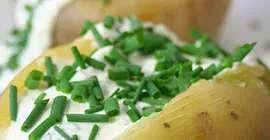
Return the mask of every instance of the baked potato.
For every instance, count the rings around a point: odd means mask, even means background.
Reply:
[[[185,60],[162,71],[156,75],[147,75],[134,80],[139,80],[139,83],[134,87],[135,93],[131,93],[132,101],[127,97],[120,97],[127,99],[126,105],[131,107],[127,112],[132,110],[132,104],[137,102],[155,98],[159,99],[165,96],[169,98],[168,103],[164,103],[164,107],[161,112],[157,112],[149,116],[135,119],[131,117],[131,120],[136,122],[125,129],[117,125],[119,132],[116,132],[114,127],[107,129],[112,133],[117,135],[114,139],[118,140],[149,139],[158,140],[169,139],[173,140],[184,139],[222,139],[226,140],[253,139],[269,139],[270,118],[270,94],[268,82],[269,70],[259,65],[253,66],[249,66],[240,62],[232,67],[222,71],[218,74],[214,72],[214,77],[209,78],[209,72],[212,77],[213,64],[201,71],[206,75],[200,75],[200,79],[195,80],[184,88],[181,93],[177,93],[172,96],[167,96],[171,89],[162,90],[164,82],[170,81],[170,78],[184,76],[169,83],[168,87],[174,87],[175,84],[181,87],[193,79],[188,79],[193,69],[189,69],[190,63],[185,63]],[[94,55],[100,52],[108,52],[108,48],[114,49],[109,45],[98,49],[95,45],[100,45],[95,36],[91,33],[95,27],[91,25],[91,32],[89,32],[83,37],[69,44],[49,50],[33,62],[12,81],[9,85],[15,85],[18,89],[18,96],[19,102],[26,102],[28,95],[35,93],[28,89],[24,83],[32,70],[38,70],[45,73],[44,60],[46,56],[51,56],[56,58],[60,63],[73,62],[73,54],[70,50],[76,45],[81,55],[86,55],[93,54],[90,58],[98,59]],[[7,88],[2,95],[0,99],[0,107],[1,111],[0,120],[0,127],[2,139],[11,139],[6,137],[9,133],[15,139],[17,134],[23,133],[16,127],[21,125],[21,120],[24,120],[26,116],[19,115],[20,122],[10,122],[9,103],[9,88]],[[106,63],[107,68],[103,71],[83,69],[79,64],[78,73],[82,71],[90,73],[90,75],[97,74],[97,76],[103,75],[105,70],[105,76],[108,80],[101,79],[100,85],[107,86],[107,92],[112,92],[111,86],[114,80],[112,74],[106,70],[115,72],[113,68],[120,68],[115,65],[112,67]],[[140,46],[139,51],[145,55],[135,54],[135,60],[143,62],[144,66],[141,69],[152,67],[152,62],[146,61],[151,59],[148,55],[153,50]],[[154,43],[154,49],[158,48],[155,43],[158,42],[160,46],[162,37],[155,33],[155,28],[152,30],[145,29],[143,33],[147,35],[142,41],[148,41],[149,34],[151,37],[150,44]],[[156,57],[159,58],[171,52],[178,53],[184,51],[176,47],[167,39],[164,40],[169,44],[167,53],[166,48],[159,48],[161,52],[155,52]],[[161,97],[151,97],[142,94],[148,94],[154,89],[153,84],[157,86],[163,93]],[[128,60],[136,65],[129,64],[132,68],[132,72],[124,71],[124,66],[121,66],[120,78],[133,72],[136,68],[137,63],[133,60]],[[129,117],[117,116],[111,118],[110,123],[106,126],[113,125],[120,120],[124,120],[122,123]],[[110,134],[105,132],[106,129],[101,129],[98,135],[105,139],[113,139],[105,136]],[[118,98],[119,93],[108,95],[104,93],[105,98]],[[71,108],[74,105],[76,111],[81,111],[72,103],[76,101],[71,98],[69,103]],[[23,106],[20,111],[29,112],[29,106]],[[250,45],[244,45],[244,54],[247,53],[246,48],[251,49]],[[189,48],[196,49],[190,43],[189,46],[181,46],[184,48]],[[83,131],[89,132],[88,128],[76,130],[76,132]],[[66,129],[68,135],[73,133],[72,129]],[[82,139],[86,139],[88,134],[83,132]],[[148,85],[153,79],[152,87],[149,91]],[[120,55],[116,53],[118,59],[125,59]],[[156,79],[156,77],[168,77],[168,79]],[[140,88],[141,97],[136,96]],[[80,62],[77,55],[75,64]],[[126,111],[125,107],[121,107],[121,111]],[[54,91],[55,87],[53,85],[50,91]],[[79,79],[87,75],[79,75]],[[50,135],[49,139],[57,139]],[[105,99],[101,104],[107,104]],[[112,50],[108,56],[112,57]],[[138,36],[138,31],[133,33]],[[131,90],[134,86],[128,86]],[[103,56],[98,55],[102,60]],[[178,68],[176,73],[174,68]],[[240,53],[243,54],[243,48]],[[239,54],[236,59],[239,60]],[[108,115],[105,108],[105,114]],[[181,56],[180,60],[184,60]],[[165,75],[161,75],[164,71]],[[69,120],[67,114],[67,122]],[[105,127],[106,124],[100,126]],[[213,51],[210,55],[213,56]],[[61,92],[56,92],[63,95]],[[120,112],[121,116],[124,113]],[[148,44],[147,47],[152,46]],[[29,139],[36,139],[31,137]],[[133,43],[128,45],[134,45]]]

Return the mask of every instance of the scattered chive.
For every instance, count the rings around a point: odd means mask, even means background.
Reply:
[[[115,67],[124,67],[128,69],[131,73],[133,75],[137,76],[141,76],[142,75],[141,68],[140,66],[134,65],[124,61],[117,61],[117,64],[116,62]]]
[[[205,70],[200,73],[200,77],[207,80],[212,79],[213,76],[217,73],[217,69],[215,65],[216,64],[213,64],[211,65],[205,69]]]
[[[57,134],[59,134],[66,140],[73,140],[64,130],[57,126],[54,126],[55,131],[59,133]]]
[[[59,84],[60,84],[59,87],[60,85],[59,90],[62,91],[64,93],[70,93],[72,89],[72,87],[68,80],[66,79],[62,79],[64,80],[61,80]]]
[[[146,85],[148,94],[154,98],[156,98],[160,97],[161,93],[160,91],[154,83],[150,81],[147,81],[147,87]]]
[[[96,125],[93,125],[90,135],[88,139],[89,140],[95,140],[99,129],[99,126],[95,124]]]
[[[143,38],[142,34],[136,34],[132,36],[127,36],[125,39],[124,46],[124,50],[123,48],[124,53],[129,54],[133,53],[133,52],[142,47],[143,43],[142,45],[143,41],[142,43]]]
[[[128,80],[130,77],[128,69],[124,67],[114,67],[110,69],[109,70],[108,72],[109,78],[110,79],[114,81],[121,80]]]
[[[160,99],[148,98],[142,98],[141,101],[152,105],[161,105],[162,106],[166,104],[167,102],[168,104],[168,101]]]
[[[200,66],[199,66],[192,72],[191,76],[192,74],[192,77],[197,77],[203,70],[204,69]]]
[[[49,77],[52,83],[55,83],[55,72],[54,65],[52,61],[52,58],[47,56],[45,59],[45,65],[48,77]]]
[[[128,93],[132,90],[128,87],[125,88],[119,91],[116,95],[117,98],[120,99],[121,99],[128,96]]]
[[[29,136],[29,140],[37,140],[41,138],[52,126],[56,124],[56,122],[55,118],[51,117],[49,117],[45,120],[31,132]]]
[[[141,118],[142,115],[141,115],[140,111],[136,108],[135,104],[131,103],[129,105],[132,110],[136,113],[139,118]]]
[[[104,106],[102,105],[97,105],[93,107],[92,107],[89,109],[85,110],[85,114],[92,114],[100,111],[104,109]]]
[[[73,89],[71,93],[72,93],[71,99],[74,101],[81,103],[86,102],[88,97],[88,93],[87,88],[86,86],[76,85]]]
[[[102,101],[104,98],[104,96],[102,90],[100,86],[94,86],[92,89],[92,91],[98,101]]]
[[[92,29],[90,28],[94,25],[88,20],[86,20],[83,25],[81,32],[81,36],[82,35],[86,34],[89,29]]]
[[[118,94],[118,93],[120,90],[120,88],[117,88],[110,96],[111,98]]]
[[[70,80],[74,75],[76,72],[76,70],[71,66],[65,66],[60,72],[57,76],[56,79],[60,81],[64,79]]]
[[[113,98],[109,98],[105,100],[104,103],[104,108],[107,116],[111,117],[115,117],[115,116],[119,115],[120,111],[120,109],[119,104],[117,99]]]
[[[104,26],[109,29],[111,29],[113,27],[114,23],[114,18],[111,16],[106,16],[104,20]]]
[[[72,140],[79,140],[79,139],[78,135],[72,135]]]
[[[102,62],[92,58],[88,57],[86,59],[86,63],[91,66],[97,69],[104,70],[106,65]]]
[[[141,95],[143,89],[145,85],[146,81],[144,78],[140,83],[137,89],[136,90],[135,94],[133,98],[133,102],[137,102],[139,99]]]
[[[50,116],[55,118],[56,122],[61,122],[64,115],[65,110],[66,106],[67,98],[66,96],[57,96],[54,100],[53,102],[51,111]]]
[[[26,132],[33,127],[33,126],[37,121],[40,117],[44,111],[49,101],[49,99],[45,100],[43,100],[37,103],[34,108],[24,122],[21,127],[21,130],[25,132]]]
[[[128,61],[126,57],[115,48],[112,48],[109,54],[109,55],[113,60],[118,61],[122,61],[127,62]]]
[[[114,65],[116,60],[115,60],[109,56],[105,55],[107,56],[104,56],[105,61],[112,65]]]
[[[83,58],[80,53],[77,47],[75,46],[74,45],[71,49],[73,55],[75,59],[78,64],[82,69],[86,69],[85,63]]]
[[[150,116],[152,113],[159,112],[163,109],[159,108],[153,107],[144,107],[142,110],[143,117],[144,116]]]
[[[109,122],[109,117],[105,115],[99,114],[68,114],[66,115],[68,122],[102,122],[100,123],[105,122]]]
[[[37,104],[45,98],[46,94],[47,93],[43,92],[35,99],[34,104],[36,105]]]
[[[217,67],[217,71],[219,72],[225,69],[226,68],[231,68],[233,65],[233,59],[231,57],[227,57],[227,58],[222,59]]]
[[[141,22],[135,17],[137,16],[128,16],[128,20],[131,22],[132,30],[134,31],[142,27]]]
[[[94,86],[95,81],[96,82],[94,78],[88,78],[90,79],[79,81],[73,81],[69,83],[73,86],[79,85],[84,86]]]
[[[90,107],[91,108],[92,108],[98,105],[99,104],[94,94],[93,93],[93,92],[88,92],[90,93],[89,96],[89,101],[88,99]],[[87,88],[90,90],[91,91],[91,88]]]
[[[137,87],[136,86],[132,84],[127,82],[128,81],[116,81],[116,83],[119,87],[120,86],[124,88],[128,88],[127,87],[133,90],[135,90]]]
[[[135,122],[141,118],[137,115],[137,114],[133,109],[129,109],[127,112],[127,113],[129,117],[132,122]]]
[[[101,47],[103,47],[110,44],[112,43],[108,40],[103,38],[97,30],[95,26],[91,21],[87,20],[86,23],[88,27],[90,27],[92,33],[95,39]]]
[[[251,51],[256,44],[257,43],[252,43],[250,44],[246,44],[240,47],[236,48],[235,52],[233,56],[233,59],[235,62],[242,61],[247,54]]]
[[[35,89],[39,88],[40,84],[44,77],[43,73],[42,72],[37,70],[33,70],[27,77],[24,83],[25,87],[27,87],[29,89]]]
[[[10,88],[10,118],[12,121],[16,121],[17,117],[18,110],[18,106],[17,91],[17,87],[13,85],[11,85]]]

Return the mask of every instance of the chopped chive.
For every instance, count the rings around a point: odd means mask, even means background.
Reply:
[[[114,67],[110,69],[109,70],[108,72],[109,78],[110,79],[114,81],[121,80],[128,80],[130,77],[128,69],[124,67]]]
[[[49,99],[45,100],[43,100],[37,103],[31,112],[22,125],[21,128],[22,131],[26,132],[34,126],[34,125],[38,120],[44,111],[49,101]]]
[[[92,91],[98,101],[102,101],[104,98],[104,96],[102,90],[100,86],[94,86],[92,89]]]
[[[18,60],[19,62],[18,58],[19,60],[19,54],[15,54],[17,53],[13,54],[12,54],[9,59],[6,65],[6,67],[12,70],[14,70],[18,68],[19,64]]]
[[[121,61],[117,61],[117,64],[116,62],[115,67],[124,67],[128,69],[131,73],[133,75],[137,76],[141,76],[142,75],[141,68],[142,67],[133,64],[127,63],[129,62]]]
[[[54,126],[55,131],[59,133],[57,134],[59,134],[66,140],[73,140],[64,130],[57,126]]]
[[[141,95],[142,91],[145,86],[146,81],[144,78],[140,83],[137,89],[136,90],[135,94],[133,98],[133,102],[137,102],[139,99]]]
[[[88,139],[89,140],[95,140],[98,132],[99,130],[99,126],[95,124],[96,125],[93,125],[90,135]]]
[[[67,97],[65,96],[57,96],[54,100],[52,106],[51,113],[50,111],[50,116],[55,118],[56,122],[61,122],[64,115],[64,114],[66,107]]]
[[[96,82],[94,78],[88,78],[90,79],[79,81],[73,81],[69,83],[73,86],[79,85],[84,86],[94,86],[95,81]]]
[[[35,99],[34,104],[36,105],[37,104],[45,98],[46,94],[47,93],[43,92]]]
[[[98,105],[99,104],[94,94],[92,93],[94,92],[90,92],[92,89],[91,88],[87,88],[89,89],[89,94],[90,93],[89,96],[89,101],[88,99],[89,103],[91,109],[92,108]]]
[[[126,57],[115,48],[112,48],[109,54],[110,57],[115,61],[122,61],[127,62],[128,61]]]
[[[80,53],[77,47],[75,46],[74,45],[71,49],[73,55],[75,59],[75,60],[82,69],[86,69],[85,63],[83,58]]]
[[[246,44],[240,47],[236,48],[235,52],[233,56],[233,59],[235,62],[242,61],[247,54],[251,51],[256,44],[257,43],[252,43],[250,44]]]
[[[56,79],[60,81],[64,79],[70,80],[74,75],[76,72],[76,70],[71,66],[65,66],[59,73],[56,78]]]
[[[109,98],[105,100],[104,103],[104,108],[107,116],[111,117],[115,117],[115,116],[119,115],[120,111],[120,109],[119,104],[117,99],[113,98]]]
[[[72,135],[72,140],[79,140],[79,139],[78,135]]]
[[[10,88],[10,118],[12,121],[16,121],[17,117],[18,109],[18,102],[17,95],[18,97],[17,92],[17,87],[13,85],[11,85]]]
[[[114,65],[116,62],[116,60],[115,60],[109,56],[105,55],[107,56],[104,56],[105,61],[112,65]]]
[[[29,89],[37,89],[40,85],[40,84],[44,77],[43,72],[37,70],[33,70],[27,77],[24,83],[25,87],[27,87]]]
[[[86,63],[91,66],[95,68],[100,70],[104,70],[106,65],[102,62],[92,58],[88,57],[86,59]]]
[[[52,58],[47,56],[45,59],[45,65],[47,74],[51,81],[49,82],[55,83],[55,69],[54,65],[52,61]]]
[[[142,27],[141,22],[135,17],[137,16],[128,16],[128,20],[130,21],[133,32],[134,31]]]
[[[92,114],[100,111],[104,109],[104,106],[102,105],[97,105],[93,107],[92,107],[89,109],[85,110],[85,114]]]
[[[141,118],[142,115],[141,115],[140,111],[136,108],[135,104],[131,103],[129,103],[130,108],[136,113],[139,118]]]
[[[116,95],[117,98],[120,99],[121,99],[128,96],[128,93],[132,90],[128,87],[125,88],[119,91]]]
[[[101,47],[103,47],[112,43],[108,40],[103,38],[97,30],[95,26],[91,21],[88,20],[85,22],[86,26],[86,27],[90,27],[92,33],[95,39],[98,43],[100,46]]]
[[[150,81],[147,81],[147,87],[146,85],[148,94],[154,98],[156,98],[160,97],[161,93],[160,91],[154,83]]]
[[[127,113],[129,117],[132,122],[135,122],[141,118],[137,115],[137,114],[133,109],[129,109],[127,112]]]
[[[109,29],[111,29],[113,27],[114,23],[114,18],[111,16],[106,16],[104,20],[104,26]]]
[[[135,90],[137,87],[136,86],[132,84],[127,82],[128,81],[116,81],[116,83],[119,87],[120,86],[124,88],[128,88],[127,87],[133,90]]]
[[[215,64],[213,64],[211,65],[205,69],[205,70],[200,73],[200,77],[207,80],[212,79],[213,76],[217,73],[217,69]]]
[[[31,132],[29,136],[29,140],[37,140],[41,138],[52,126],[56,124],[56,122],[55,118],[51,117],[49,117],[45,120]]]
[[[163,109],[159,108],[153,107],[144,107],[142,110],[143,117],[144,116],[150,116],[152,113],[159,112]]]
[[[88,97],[88,91],[86,86],[76,85],[73,89],[71,93],[72,93],[71,99],[74,101],[81,103],[86,102]]]
[[[64,93],[70,93],[72,89],[72,87],[68,80],[66,79],[64,79],[60,81],[59,86],[60,86],[59,89],[61,91]]]
[[[192,77],[197,77],[203,70],[204,69],[200,66],[199,66],[193,71],[192,72]]]
[[[166,100],[159,99],[149,98],[142,98],[141,101],[152,105],[159,105],[163,106],[164,105],[169,102]]]
[[[132,36],[128,36],[125,38],[124,45],[124,50],[123,48],[124,53],[129,54],[133,53],[133,52],[142,47],[143,43],[143,38],[142,34],[136,34]]]
[[[117,95],[120,90],[120,88],[117,88],[110,96],[111,97],[115,97],[113,96]]]
[[[227,57],[227,58],[222,59],[218,65],[217,67],[217,71],[219,72],[227,68],[231,68],[233,65],[233,59],[231,57]]]
[[[81,32],[81,36],[82,35],[86,34],[89,29],[92,29],[90,28],[94,25],[88,20],[86,20],[83,25]]]
[[[68,114],[66,115],[68,122],[109,122],[109,117],[105,115],[99,114]]]

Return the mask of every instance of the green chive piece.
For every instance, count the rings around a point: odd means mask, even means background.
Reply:
[[[135,122],[141,118],[137,115],[137,114],[133,109],[129,109],[127,112],[127,113],[129,117],[132,122]]]
[[[88,91],[86,86],[76,85],[73,89],[71,93],[72,93],[71,99],[74,101],[81,103],[83,103],[87,101],[88,95]]]
[[[105,122],[109,122],[109,117],[105,115],[99,114],[68,114],[66,115],[68,122],[101,122],[99,123]]]
[[[36,105],[45,98],[46,94],[47,93],[43,92],[35,99],[34,104]]]
[[[47,56],[45,59],[45,65],[48,77],[49,77],[51,81],[49,82],[55,83],[55,69],[54,65],[52,61],[52,58]]]
[[[203,70],[204,69],[200,66],[198,66],[194,71],[193,69],[192,76],[193,77],[197,77]]]
[[[60,81],[64,79],[70,80],[74,75],[76,72],[76,70],[71,66],[65,66],[59,73],[56,78],[59,82]]]
[[[54,117],[49,117],[45,120],[31,132],[29,136],[29,140],[37,140],[41,138],[52,126],[56,124],[56,121]]]
[[[109,56],[105,55],[107,56],[104,56],[105,61],[112,65],[114,65],[116,62],[116,60],[115,60]]]
[[[152,107],[144,107],[142,110],[143,116],[147,116],[146,117],[151,115],[152,113],[159,112],[163,109],[160,108]]]
[[[81,35],[82,35],[86,34],[88,30],[90,30],[93,25],[89,20],[86,20],[84,23],[81,31]]]
[[[59,133],[57,134],[59,134],[66,140],[73,140],[64,130],[57,126],[54,126],[55,131]]]
[[[136,113],[139,118],[141,118],[142,115],[141,115],[140,111],[136,108],[135,104],[131,103],[129,103],[130,108]]]
[[[92,33],[95,39],[101,47],[103,47],[107,45],[109,45],[112,43],[108,40],[103,38],[97,30],[95,26],[91,21],[87,20],[86,23],[85,23],[87,27],[90,27]]]
[[[117,98],[120,99],[124,98],[128,96],[128,93],[132,90],[128,87],[125,88],[119,91],[116,95]]]
[[[185,62],[179,65],[178,77],[179,75],[178,81],[179,83],[178,88],[179,88],[179,92],[183,92],[184,91],[191,85],[192,71],[192,63],[190,62]]]
[[[125,39],[124,46],[124,50],[123,48],[124,53],[129,54],[130,54],[137,50],[143,46],[143,38],[142,34],[138,33],[140,34],[136,34],[132,36],[127,36]]]
[[[104,100],[104,96],[102,90],[100,86],[96,86],[94,87],[93,87],[92,91],[98,101],[100,101]]]
[[[205,70],[201,72],[200,76],[202,79],[206,79],[207,80],[212,79],[213,76],[217,73],[217,69],[215,65],[216,64],[211,64],[210,66],[205,69]]]
[[[114,67],[110,69],[109,70],[108,72],[109,78],[110,79],[114,81],[121,80],[128,80],[130,77],[128,69],[124,67]]]
[[[90,108],[92,108],[98,105],[99,105],[99,104],[94,94],[92,93],[94,92],[88,92],[90,93],[89,96],[89,102]],[[88,87],[89,91],[93,90],[90,88],[89,88]]]
[[[160,99],[148,98],[142,98],[141,101],[152,105],[159,105],[163,106],[168,103],[168,102],[169,101]]]
[[[88,139],[89,140],[95,140],[98,132],[99,130],[99,126],[95,124],[92,128],[90,135]]]
[[[33,126],[37,121],[40,117],[44,111],[49,101],[49,99],[45,100],[43,100],[39,102],[38,101],[38,105],[37,103],[34,108],[24,122],[21,128],[22,131],[26,132],[33,127]]]
[[[111,98],[118,94],[120,90],[120,88],[117,88],[110,96]]]
[[[96,81],[95,82],[96,79],[92,77],[86,80],[78,81],[73,81],[69,83],[73,86],[79,85],[84,86],[94,86],[94,85]]]
[[[29,89],[35,89],[39,88],[40,84],[44,77],[43,72],[37,70],[33,70],[27,77],[24,84],[26,88],[27,87]]]
[[[75,59],[78,64],[82,69],[86,69],[85,63],[83,58],[80,53],[77,47],[75,46],[74,45],[71,49],[73,55]]]
[[[242,61],[249,52],[253,49],[256,44],[257,43],[252,43],[250,44],[246,44],[240,47],[236,48],[235,52],[233,56],[233,60],[236,62]]]
[[[60,85],[59,90],[62,91],[64,93],[70,93],[72,89],[72,87],[68,80],[66,79],[64,79],[60,81],[60,83],[59,87]]]
[[[85,114],[92,114],[100,111],[104,109],[104,106],[102,105],[97,105],[89,109],[85,110]]]
[[[139,99],[141,95],[143,88],[145,87],[146,81],[144,78],[140,83],[137,89],[136,90],[133,100],[133,102],[137,102]]]
[[[127,62],[128,61],[126,57],[115,48],[114,48],[110,51],[109,55],[111,59],[112,58],[115,62],[118,61],[123,61]]]
[[[112,117],[114,117],[120,114],[120,109],[119,104],[117,99],[113,98],[109,98],[105,100],[104,103],[104,108],[107,116]]]
[[[79,140],[79,139],[78,135],[72,135],[72,140]]]
[[[104,65],[106,64],[102,62],[92,58],[87,57],[86,59],[86,63],[91,66],[95,68],[100,70],[104,70],[106,65]]]
[[[17,87],[13,85],[11,85],[10,88],[10,118],[12,121],[16,121],[17,117],[18,110],[18,106],[17,91]]]
[[[61,122],[64,115],[65,110],[66,106],[67,98],[66,96],[57,96],[54,100],[53,102],[51,111],[50,116],[55,118],[56,122]]]
[[[109,28],[107,29],[111,29],[113,27],[114,23],[114,18],[111,16],[106,16],[104,20],[104,27]]]
[[[128,69],[131,73],[133,75],[138,76],[142,76],[141,67],[136,65],[134,65],[124,61],[117,61],[117,64],[116,62],[115,67],[124,67]]]
[[[142,25],[140,21],[138,20],[136,16],[128,16],[128,19],[131,23],[132,30],[134,31],[142,27]]]
[[[116,81],[116,84],[121,87],[126,88],[128,87],[129,88],[133,90],[135,90],[137,87],[136,86],[132,84],[127,82],[128,81]]]
[[[232,68],[233,66],[233,59],[230,57],[226,57],[228,58],[224,58],[222,59],[217,67],[217,71],[219,72],[227,68]]]
[[[161,93],[160,91],[154,83],[150,81],[148,81],[147,84],[146,88],[147,86],[147,90],[148,94],[154,98],[156,98],[160,97]]]

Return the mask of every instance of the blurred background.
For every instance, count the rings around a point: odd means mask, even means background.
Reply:
[[[223,27],[223,30],[220,35],[219,42],[221,45],[227,48],[231,48],[234,46],[248,42],[257,41],[258,43],[257,47],[255,51],[257,53],[263,53],[265,49],[270,49],[270,17],[269,19],[270,13],[270,0],[232,0],[232,4],[229,11],[228,15]],[[0,5],[0,16],[1,20],[0,27],[0,41],[3,41],[7,39],[10,31],[13,25],[13,7],[11,1],[13,0],[1,0]]]

